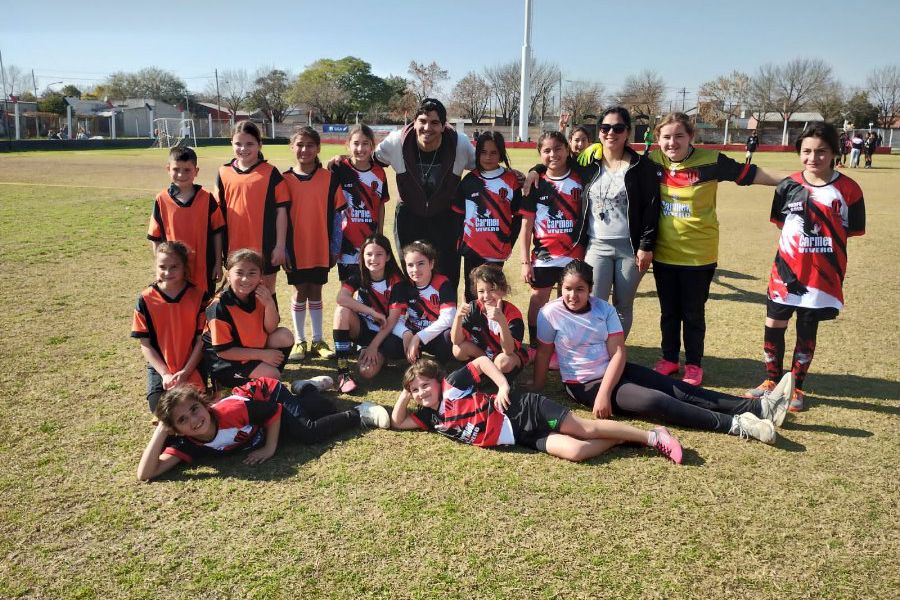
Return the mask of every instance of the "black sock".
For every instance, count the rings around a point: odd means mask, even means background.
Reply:
[[[776,328],[765,326],[764,339],[764,357],[766,374],[766,378],[777,382],[783,376],[783,362],[785,351],[785,336],[786,328]]]

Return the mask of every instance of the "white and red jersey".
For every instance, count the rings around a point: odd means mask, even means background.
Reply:
[[[777,303],[807,308],[843,308],[842,285],[847,265],[847,238],[865,234],[865,211],[862,191],[856,182],[839,172],[829,184],[818,186],[811,185],[804,180],[802,173],[798,172],[783,180],[776,188],[771,211],[771,221],[782,229],[778,249],[772,268],[768,289],[768,298]]]
[[[582,197],[584,182],[573,170],[563,177],[555,178],[543,173],[529,195],[523,198],[521,215],[534,220],[532,260],[535,266],[546,267],[557,267],[564,266],[573,259],[582,259],[585,255],[585,248],[580,242],[585,222]]]
[[[494,406],[494,396],[474,390],[481,377],[471,363],[449,375],[442,383],[442,398],[437,410],[425,407],[420,408],[410,416],[421,429],[428,431],[434,431],[463,443],[483,447],[492,447],[500,445],[511,445],[515,443],[513,428],[505,414],[498,412]]]
[[[464,177],[458,188],[457,196],[452,206],[453,211],[464,215],[463,229],[458,246],[459,254],[479,257],[488,261],[499,262],[505,261],[510,255],[517,232],[516,216],[520,209],[521,199],[521,187],[515,173],[501,167],[493,171],[483,172],[478,169],[472,171]]]
[[[278,380],[267,378],[258,378],[232,390],[232,395],[222,399],[209,407],[209,412],[217,427],[216,435],[211,441],[205,442],[185,436],[170,436],[162,453],[175,456],[185,462],[190,463],[196,458],[208,455],[220,455],[242,449],[253,449],[262,446],[266,440],[264,429],[281,417],[282,405],[275,400],[281,384]]]
[[[342,283],[342,287],[353,295],[357,301],[379,312],[387,317],[389,311],[391,294],[393,287],[404,280],[397,273],[378,281],[372,281],[369,286],[362,286],[360,274],[353,274],[346,281]],[[369,329],[375,332],[380,331],[380,326],[367,314],[360,314],[359,316]]]
[[[428,332],[423,341],[427,343],[442,331],[450,328],[456,308],[456,291],[448,279],[440,274],[434,274],[429,284],[420,288],[407,281],[403,281],[392,287],[390,309],[399,308],[405,315],[405,327],[415,334],[422,332]],[[440,329],[435,331],[434,324],[440,324]]]
[[[605,301],[592,296],[589,299],[589,305],[583,313],[575,313],[565,307],[562,298],[558,298],[548,303],[540,310],[537,320],[537,336],[540,342],[554,345],[559,360],[560,376],[564,383],[585,383],[602,378],[610,362],[607,342],[610,337],[624,335],[622,325],[615,308]]]
[[[478,299],[470,303],[472,309],[462,322],[463,332],[466,340],[470,341],[483,350],[488,357],[492,359],[503,352],[500,335],[500,326],[498,322],[488,319],[485,310],[484,304]],[[515,342],[516,353],[523,359],[523,366],[527,361],[527,354],[523,348],[525,326],[520,310],[508,301],[502,300],[502,311],[507,321],[512,336]]]
[[[367,170],[356,169],[348,159],[344,159],[333,168],[348,204],[342,213],[342,228],[343,238],[339,262],[343,264],[357,264],[359,248],[364,240],[378,230],[381,208],[389,199],[388,186],[384,169],[373,161],[372,166]]]

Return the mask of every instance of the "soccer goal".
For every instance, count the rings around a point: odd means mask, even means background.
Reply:
[[[164,148],[171,148],[182,144],[194,146],[197,145],[195,132],[194,119],[161,118],[153,121],[154,132],[156,136],[156,142],[153,147]]]

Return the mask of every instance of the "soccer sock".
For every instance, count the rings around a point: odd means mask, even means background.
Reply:
[[[335,351],[337,362],[338,371],[346,371],[349,367],[349,362],[348,358],[351,352],[352,344],[350,337],[350,332],[346,330],[333,329],[333,338],[335,346]]]
[[[323,321],[322,300],[316,301],[309,300],[308,302],[313,334],[313,342],[322,341],[323,337]]]
[[[532,348],[537,348],[538,343],[537,332],[537,324],[528,323],[529,339],[529,346]]]
[[[305,301],[301,303],[292,302],[291,307],[291,312],[295,333],[295,341],[300,342],[305,341],[306,302]]]
[[[792,365],[791,369],[794,375],[796,389],[802,389],[804,381],[815,352],[816,340],[818,325],[818,321],[807,322],[798,320],[797,325],[797,338],[792,360]]]
[[[786,328],[777,328],[765,326],[764,339],[764,359],[767,380],[777,381],[782,377],[785,348],[785,336]]]

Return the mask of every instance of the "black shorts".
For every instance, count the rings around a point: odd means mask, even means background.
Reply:
[[[563,267],[541,267],[535,266],[533,269],[533,281],[529,285],[534,289],[544,289],[551,288],[559,283]]]
[[[839,309],[831,307],[823,308],[809,308],[799,307],[778,303],[769,298],[767,301],[767,317],[774,320],[779,320],[788,321],[796,311],[798,321],[806,322],[810,323],[835,319],[839,313]]]
[[[252,372],[263,362],[259,360],[251,360],[242,362],[225,360],[218,356],[212,348],[208,347],[204,349],[205,366],[214,386],[228,389],[242,385],[248,381]],[[285,356],[279,371],[283,371],[292,347],[280,349]]]
[[[325,267],[312,267],[314,268],[292,270],[286,271],[287,281],[289,285],[299,285],[309,283],[319,285],[325,285],[328,280],[328,275],[329,269]]]
[[[365,319],[360,318],[360,324],[359,333],[354,342],[361,347],[366,347],[370,344],[377,334],[378,332],[371,330],[367,325]]]
[[[452,343],[450,342],[449,329],[444,331],[439,335],[426,344],[420,344],[420,352],[432,354],[440,363],[446,363],[452,359]],[[397,360],[405,358],[403,340],[394,334],[390,334],[380,346],[380,351],[384,354],[386,358]]]
[[[564,383],[564,388],[567,394],[577,403],[592,409],[601,382],[601,378],[584,383]]]
[[[337,263],[338,274],[339,276],[339,281],[343,282],[348,280],[350,276],[355,275],[353,274],[360,275],[360,268],[359,264],[351,264]]]
[[[571,410],[539,393],[525,392],[511,397],[511,402],[506,414],[510,421],[515,438],[515,444],[546,452],[546,438],[552,433],[558,432],[561,424]]]

